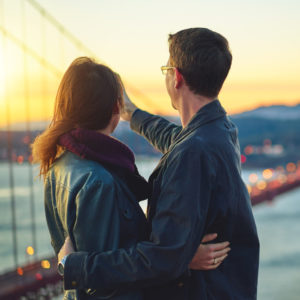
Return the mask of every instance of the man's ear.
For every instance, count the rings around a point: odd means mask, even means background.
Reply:
[[[183,81],[183,77],[182,75],[176,67],[175,70],[175,88],[179,88]]]

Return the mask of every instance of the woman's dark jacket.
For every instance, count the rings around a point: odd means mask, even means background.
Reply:
[[[51,242],[56,254],[58,253],[63,244],[66,237],[70,236],[75,246],[77,251],[107,251],[122,248],[130,248],[138,242],[146,239],[146,218],[140,207],[136,196],[120,175],[106,167],[95,161],[84,159],[73,153],[65,151],[50,168],[45,181],[45,206],[47,222],[51,237]],[[115,294],[109,299],[142,299],[140,290],[128,291],[122,291],[103,291],[102,295]],[[96,299],[92,296],[88,296],[84,291],[77,291],[77,294],[74,290],[65,293],[65,299]],[[116,167],[115,171],[119,171]]]

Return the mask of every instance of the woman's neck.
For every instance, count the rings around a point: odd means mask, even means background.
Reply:
[[[96,131],[98,132],[105,135],[110,135],[112,132],[110,128],[109,127],[109,126],[103,129],[99,130]]]

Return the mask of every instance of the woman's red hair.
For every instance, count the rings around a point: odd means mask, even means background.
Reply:
[[[77,127],[93,130],[100,130],[107,127],[111,119],[113,113],[117,105],[122,109],[123,103],[123,93],[122,84],[119,76],[106,66],[96,63],[91,59],[87,57],[81,57],[74,60],[63,76],[57,92],[55,103],[53,118],[51,124],[42,134],[37,137],[32,145],[33,161],[40,163],[40,175],[45,176],[54,161],[60,153],[62,149],[58,144],[59,137],[65,133]]]

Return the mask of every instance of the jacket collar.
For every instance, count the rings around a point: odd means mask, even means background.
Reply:
[[[222,106],[218,99],[217,99],[201,108],[192,118],[185,128],[183,128],[183,129],[177,137],[175,141],[175,145],[176,144],[196,129],[210,122],[220,118],[226,115],[226,112]]]
[[[187,132],[192,131],[197,128],[207,123],[224,116],[225,114],[226,116],[226,112],[224,109],[221,105],[218,99],[217,99],[201,108],[192,118],[185,128],[181,131],[183,132]]]
[[[185,128],[183,128],[167,151],[162,157],[159,164],[153,172],[149,179],[150,182],[156,171],[160,169],[162,161],[163,161],[167,158],[169,154],[178,143],[184,139],[195,130],[200,127],[208,123],[225,116],[226,112],[220,103],[218,99],[217,99],[201,108],[193,117]]]
[[[82,128],[78,128],[66,133],[59,138],[59,144],[69,151],[85,159],[96,161],[105,167],[111,173],[116,175],[123,180],[134,194],[138,200],[145,200],[149,195],[149,186],[147,181],[140,175],[136,166],[133,152],[124,144],[118,140],[109,136],[100,133],[95,131]]]
[[[130,172],[134,173],[136,169],[135,164],[135,160],[133,152],[124,144],[118,140],[112,137],[95,131],[82,128],[77,128],[60,136],[59,141],[60,145],[66,148],[67,150],[76,154],[82,158],[93,160],[101,164],[103,164],[123,168]]]

